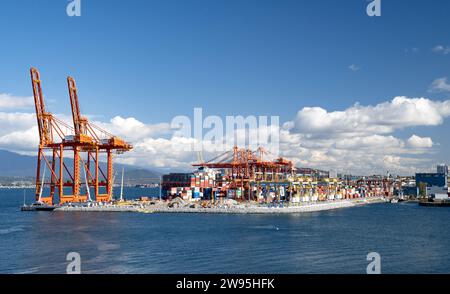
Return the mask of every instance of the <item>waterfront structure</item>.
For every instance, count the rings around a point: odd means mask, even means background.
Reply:
[[[296,167],[296,172],[297,176],[310,177],[317,179],[321,179],[330,178],[330,172],[328,171],[321,170],[310,168],[306,168],[298,167],[297,169]],[[331,177],[333,178],[337,178],[337,174],[335,177]]]
[[[112,149],[120,153],[131,150],[132,146],[121,139],[108,133],[100,128],[92,124],[85,118],[81,116],[78,101],[78,95],[74,79],[70,77],[67,79],[73,118],[74,127],[57,118],[45,108],[45,101],[41,85],[40,75],[37,69],[30,68],[39,137],[38,158],[36,174],[36,187],[35,194],[37,202],[49,205],[54,205],[57,196],[59,203],[85,202],[90,200],[90,186],[94,187],[96,201],[110,201],[112,197],[113,175],[113,164]],[[107,169],[106,173],[101,170],[99,163],[101,151],[107,154]],[[98,187],[106,187],[106,192],[101,194]],[[45,179],[45,172],[49,170],[49,180]],[[71,190],[71,194],[65,195],[65,188]],[[81,172],[84,172],[84,184],[81,180]],[[49,194],[44,194],[44,187],[48,188]],[[72,158],[67,158],[67,152],[71,152]],[[87,158],[83,161],[82,154],[87,154]],[[72,162],[73,167],[69,168],[67,163]],[[82,188],[86,189],[86,195],[81,192]],[[91,172],[91,165],[95,167]]]
[[[416,173],[416,179],[417,193],[418,197],[422,193],[426,194],[422,196],[430,197],[436,199],[447,199],[449,194],[448,190],[447,175],[444,173]],[[422,192],[420,190],[422,186],[426,189]]]
[[[442,174],[444,174],[448,176],[449,170],[447,165],[445,164],[441,164],[437,166],[437,173]]]
[[[310,168],[297,168],[289,161],[283,158],[277,158],[273,160],[263,159],[264,152],[259,149],[255,152],[235,147],[233,151],[224,153],[207,162],[193,164],[199,169],[192,173],[164,175],[162,184],[163,190],[163,197],[168,199],[180,197],[184,200],[201,200],[221,201],[226,198],[241,201],[255,201],[261,203],[269,203],[273,202],[282,203],[286,202],[293,203],[372,197],[392,197],[394,189],[394,179],[384,176],[358,177],[354,176],[343,179],[330,178],[329,172]]]
[[[76,155],[74,158],[74,166],[76,170],[80,171],[79,167],[81,160],[80,152],[86,152],[86,161],[83,162],[86,193],[86,196],[89,201],[89,193],[91,185],[94,188],[95,200],[99,202],[108,202],[112,200],[114,179],[113,170],[113,152],[121,153],[129,151],[134,147],[120,138],[111,134],[90,122],[87,118],[81,115],[78,96],[78,92],[74,78],[69,76],[67,79],[74,129],[74,136],[71,136],[71,140],[76,147]],[[79,197],[81,184],[78,173],[74,177],[74,195]],[[106,173],[101,169],[99,162],[101,153],[106,154]],[[104,186],[104,191],[99,190]],[[91,171],[91,165],[93,165],[93,171]]]

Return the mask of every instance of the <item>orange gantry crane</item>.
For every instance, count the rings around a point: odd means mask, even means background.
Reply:
[[[74,80],[69,77],[68,82],[73,117],[74,127],[57,118],[51,113],[46,111],[39,71],[34,68],[30,69],[39,135],[39,141],[36,180],[36,200],[50,205],[55,203],[55,195],[59,196],[59,203],[76,202],[83,202],[89,200],[89,188],[94,186],[96,201],[111,201],[113,182],[113,160],[112,151],[123,152],[133,149],[131,145],[123,140],[108,133],[100,128],[90,124],[86,118],[81,117],[79,108],[77,92]],[[99,153],[106,153],[107,161],[107,171],[106,176],[99,166]],[[80,182],[81,173],[80,163],[83,162],[85,177],[85,183]],[[81,188],[82,184],[86,184],[86,195],[81,195]],[[90,166],[91,158],[95,164],[93,178]],[[73,159],[64,159],[67,152],[73,153]],[[50,172],[50,180],[46,182],[45,175],[47,168]],[[106,192],[101,194],[98,189],[102,186],[106,188]],[[71,188],[71,194],[65,195],[65,188]],[[87,154],[86,163],[82,158],[83,154]],[[73,168],[66,164],[71,160],[73,164]],[[104,180],[99,181],[99,173],[102,174]],[[63,180],[67,175],[68,181]]]
[[[294,168],[292,162],[280,157],[270,161],[264,159],[264,155],[270,154],[260,146],[256,152],[249,149],[241,148],[235,146],[232,151],[228,151],[219,155],[208,161],[195,164],[192,165],[195,167],[203,167],[223,169],[228,170],[232,180],[247,181],[252,180],[264,180],[266,174],[270,174],[274,176],[273,179],[277,181],[277,176],[281,173],[291,173]]]
[[[73,132],[73,128],[61,120],[57,119],[53,114],[46,111],[45,106],[45,101],[42,89],[40,75],[37,69],[31,67],[30,71],[34,97],[37,122],[39,133],[39,142],[37,166],[36,177],[36,201],[52,205],[55,201],[55,194],[56,190],[60,201],[76,201],[74,190],[72,195],[64,195],[64,187],[72,186],[70,181],[64,182],[64,174],[67,174],[71,179],[73,184],[75,179],[74,172],[69,169],[64,160],[64,155],[66,150],[74,150],[74,145],[65,140]],[[46,181],[45,176],[45,172],[48,168],[50,172],[50,181]],[[41,170],[43,172],[41,179]],[[51,156],[51,159],[47,158]]]
[[[285,176],[293,173],[295,169],[292,162],[280,157],[270,160],[265,159],[264,156],[271,154],[261,147],[255,151],[235,146],[232,151],[228,151],[219,155],[208,161],[195,164],[192,165],[195,167],[204,167],[216,169],[223,169],[226,180],[230,184],[220,188],[222,192],[228,189],[234,189],[239,187],[245,190],[247,194],[251,197],[251,182],[277,182],[282,181]]]
[[[80,111],[77,88],[74,78],[69,76],[67,79],[75,135],[73,139],[87,155],[87,160],[84,164],[86,175],[87,187],[94,187],[96,201],[106,202],[111,201],[113,185],[113,151],[120,153],[128,151],[132,149],[132,145],[120,138],[111,134],[90,122],[87,118],[82,116]],[[99,164],[101,153],[106,153],[107,169],[106,174],[101,168]],[[94,164],[94,175],[91,171],[91,159]],[[105,188],[104,193],[100,193],[100,186]],[[93,144],[83,149],[84,144]],[[99,179],[101,175],[103,179],[100,181]],[[79,165],[78,161],[75,165]]]

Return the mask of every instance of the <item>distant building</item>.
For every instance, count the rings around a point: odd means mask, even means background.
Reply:
[[[336,170],[330,170],[329,173],[329,178],[335,179],[338,178],[338,174]]]
[[[421,183],[426,185],[426,196],[431,197],[437,199],[444,199],[448,198],[448,193],[447,174],[443,173],[417,173],[416,178],[417,194],[419,194],[419,187]]]
[[[439,174],[443,174],[448,175],[448,166],[444,164],[441,164],[437,166],[437,173]]]
[[[330,175],[329,171],[320,170],[316,169],[308,168],[304,168],[298,167],[300,168],[296,168],[296,174],[299,176],[303,176],[317,178],[317,179],[328,178],[330,177]]]
[[[381,181],[389,179],[385,176],[381,175],[374,175],[364,176],[360,175],[342,174],[338,174],[338,178],[341,180],[354,181],[362,180],[369,181]]]
[[[429,187],[435,186],[440,187],[447,187],[447,179],[445,175],[446,174],[438,173],[417,173],[416,176],[416,185],[419,185],[419,183],[423,183],[427,185]]]
[[[407,187],[402,187],[402,191],[403,195],[409,196],[413,196],[417,195],[417,188],[415,187],[405,186]]]

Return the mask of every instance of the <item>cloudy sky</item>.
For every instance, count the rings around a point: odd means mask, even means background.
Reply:
[[[38,137],[28,70],[31,65],[39,68],[49,111],[70,122],[70,109],[65,78],[70,74],[77,80],[82,112],[98,125],[132,142],[136,149],[118,159],[123,162],[149,167],[188,169],[197,156],[196,152],[180,151],[177,146],[193,143],[194,139],[177,137],[170,125],[174,117],[180,115],[192,116],[195,107],[202,107],[205,115],[280,116],[280,153],[300,165],[350,173],[369,174],[391,172],[405,174],[433,169],[437,163],[449,162],[450,92],[450,2],[444,0],[382,1],[382,17],[371,18],[366,15],[367,0],[330,1],[271,1],[243,0],[211,1],[205,0],[171,1],[90,1],[82,0],[82,16],[70,18],[66,13],[67,0],[26,1],[4,1],[0,10],[0,149],[29,154],[35,154]],[[212,157],[215,152],[205,152],[204,158]]]

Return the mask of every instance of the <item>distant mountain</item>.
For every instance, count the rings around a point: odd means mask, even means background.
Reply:
[[[37,156],[27,156],[4,150],[0,150],[0,177],[13,177],[24,178],[35,177],[36,170]],[[133,184],[146,183],[156,181],[161,176],[161,172],[151,169],[146,169],[129,165],[115,164],[114,168],[116,172],[116,182],[118,182],[121,176],[122,167],[124,170],[124,181],[129,184]],[[70,164],[68,168],[72,168]]]
[[[35,176],[36,170],[37,157],[21,155],[19,154],[3,150],[0,150],[0,176],[9,177],[26,177]]]

